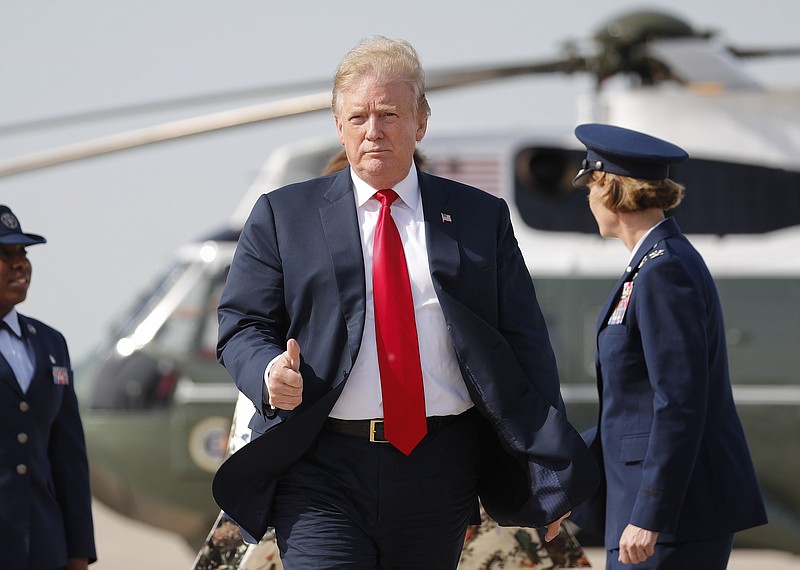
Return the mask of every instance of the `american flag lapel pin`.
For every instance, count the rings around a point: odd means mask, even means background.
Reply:
[[[441,213],[441,216],[442,222],[451,223],[452,221],[452,219],[450,215],[446,213]]]

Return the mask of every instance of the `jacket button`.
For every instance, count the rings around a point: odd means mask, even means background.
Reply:
[[[27,466],[24,464],[18,464],[16,467],[16,472],[20,475],[25,475],[27,472]]]
[[[19,407],[20,411],[25,412],[27,412],[30,408],[29,404],[27,402],[23,401],[19,403]]]
[[[22,432],[17,435],[17,441],[22,444],[23,444],[27,443],[28,439],[29,439],[27,434],[23,432]]]

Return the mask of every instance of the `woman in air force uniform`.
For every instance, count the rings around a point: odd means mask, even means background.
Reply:
[[[596,370],[600,405],[598,426],[584,434],[604,471],[605,480],[597,496],[574,513],[573,520],[586,529],[604,534],[609,568],[686,568],[725,569],[736,531],[766,523],[766,515],[741,423],[735,407],[729,376],[722,311],[715,284],[701,256],[681,232],[675,219],[664,215],[680,203],[684,187],[669,179],[669,165],[687,160],[688,154],[678,146],[642,133],[609,125],[585,124],[577,127],[574,134],[587,147],[587,157],[574,181],[575,187],[588,188],[589,205],[602,237],[620,239],[632,255],[600,314],[597,327]]]

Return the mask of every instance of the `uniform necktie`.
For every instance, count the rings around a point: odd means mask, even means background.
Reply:
[[[402,243],[395,223],[391,215],[391,205],[398,196],[395,191],[389,189],[376,192],[375,196],[381,203],[373,244],[373,292],[378,359],[381,383],[384,415],[384,428],[386,439],[407,456],[425,435],[427,430],[424,393],[413,302],[407,266]]]

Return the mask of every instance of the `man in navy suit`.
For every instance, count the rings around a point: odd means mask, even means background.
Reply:
[[[701,256],[681,233],[676,221],[663,215],[681,202],[684,188],[668,178],[669,166],[689,158],[682,148],[648,135],[610,125],[588,124],[577,127],[575,134],[587,148],[587,157],[573,184],[589,188],[589,205],[603,237],[620,239],[632,255],[625,271],[612,291],[598,319],[596,366],[600,402],[599,425],[585,435],[603,468],[605,481],[596,497],[576,511],[575,520],[584,528],[605,534],[608,569],[633,564],[635,568],[680,569],[684,568],[725,569],[736,531],[767,523],[759,486],[733,398],[729,376],[722,311],[715,284]]]
[[[335,74],[332,105],[336,127],[350,166],[343,171],[276,190],[259,197],[243,230],[220,303],[219,358],[256,409],[250,424],[254,439],[223,463],[212,486],[218,503],[255,541],[274,525],[284,568],[455,569],[469,522],[478,522],[478,495],[490,516],[502,524],[547,527],[550,540],[572,508],[591,495],[597,484],[597,465],[582,440],[566,420],[553,352],[529,273],[515,239],[505,202],[480,190],[419,171],[412,158],[417,143],[425,136],[429,111],[424,89],[424,76],[415,50],[405,41],[376,37],[358,44],[341,62]],[[386,224],[396,227],[404,262],[385,263]],[[407,303],[413,312],[412,327],[399,334],[405,315],[387,323],[386,311]],[[405,280],[412,299],[398,295],[385,304],[385,292]],[[409,401],[397,407],[395,376]],[[381,272],[399,266],[402,274],[386,279]],[[404,367],[402,374],[383,372],[396,365]],[[396,341],[405,345],[402,351],[387,350]]]
[[[26,252],[27,246],[46,242],[42,236],[23,232],[17,218],[7,206],[0,205],[0,348],[0,534],[0,567],[23,570],[85,570],[96,558],[94,541],[88,466],[83,432],[78,410],[69,355],[64,337],[57,331],[41,322],[18,313],[14,307],[26,299],[32,271]]]

